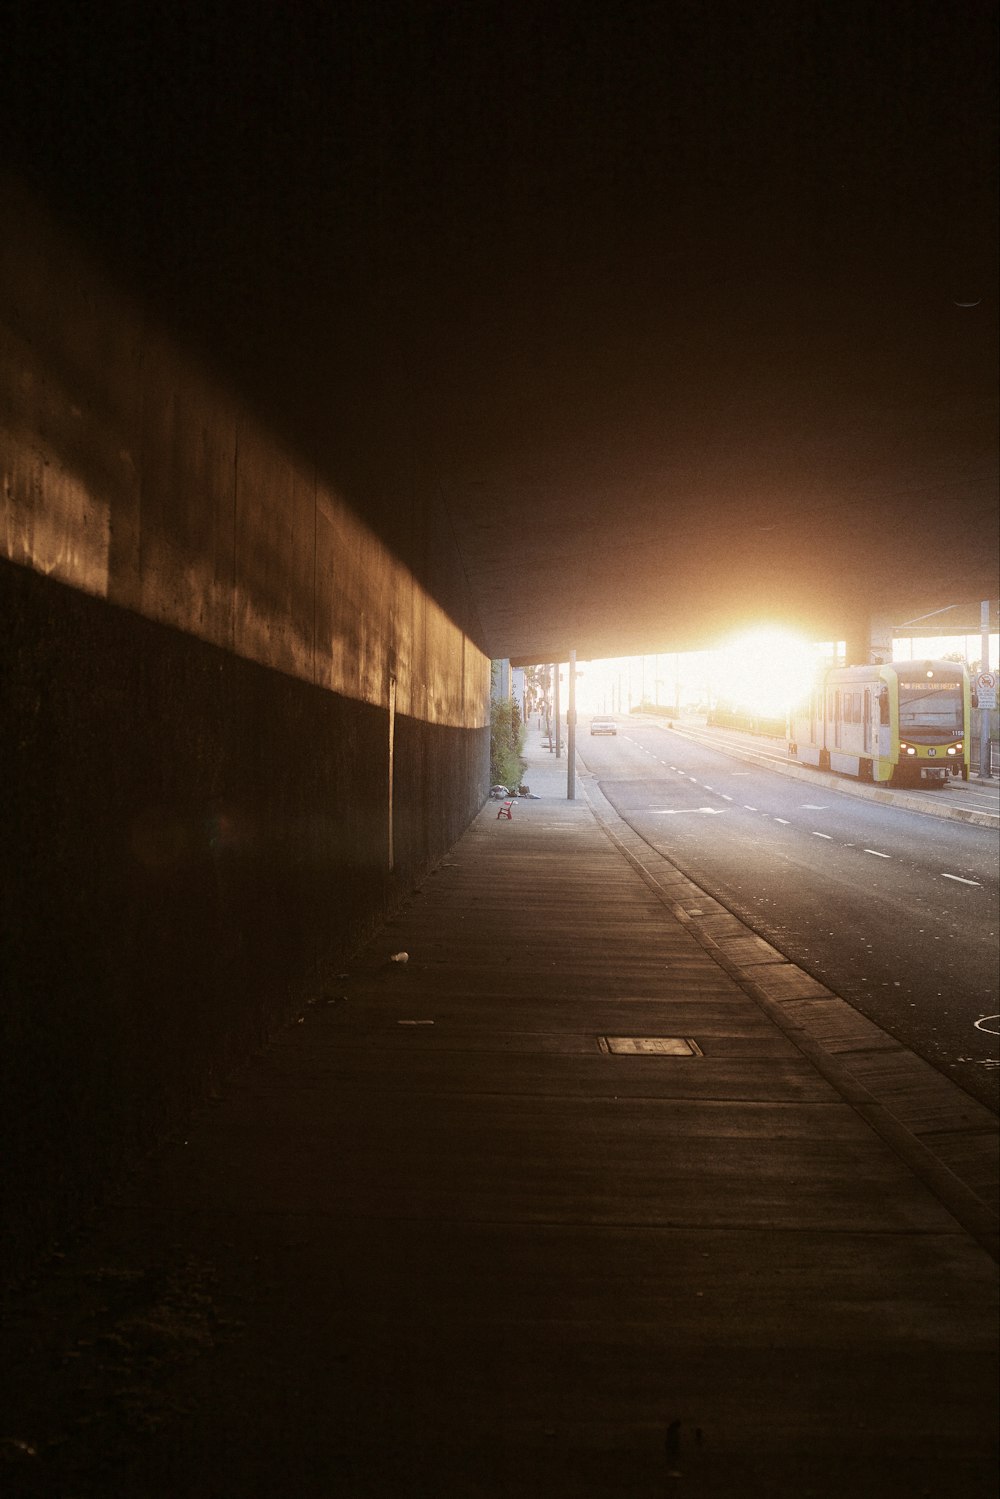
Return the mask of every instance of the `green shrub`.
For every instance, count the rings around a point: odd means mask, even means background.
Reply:
[[[523,748],[525,729],[518,703],[511,698],[492,702],[491,709],[490,761],[491,784],[504,784],[511,789],[515,789],[521,784],[526,764],[521,754]]]

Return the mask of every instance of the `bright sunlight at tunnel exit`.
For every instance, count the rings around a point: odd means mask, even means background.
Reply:
[[[741,634],[720,655],[728,664],[728,696],[734,707],[768,718],[782,717],[807,693],[826,657],[827,647],[818,647],[795,633],[783,629],[763,627]]]
[[[764,717],[781,717],[810,688],[818,670],[830,663],[836,643],[815,644],[788,629],[764,626],[742,633],[716,649],[691,652],[668,653],[581,662],[578,683],[578,706],[583,713],[629,712],[645,704],[680,712],[682,708],[706,708],[722,700],[735,708]]]
[[[577,702],[581,713],[601,714],[638,712],[643,705],[657,712],[705,712],[719,705],[769,720],[781,719],[810,691],[819,673],[833,664],[844,664],[844,641],[815,642],[794,631],[778,625],[762,625],[738,634],[712,650],[653,654],[578,662]],[[947,636],[895,639],[892,650],[893,661],[945,656],[966,661],[974,672],[978,667],[980,636]],[[989,660],[995,662],[1000,654],[1000,636],[990,634]],[[561,671],[562,691],[566,691],[566,665]]]

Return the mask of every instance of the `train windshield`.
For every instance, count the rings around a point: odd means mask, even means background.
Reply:
[[[899,681],[899,729],[901,736],[915,737],[922,734],[946,737],[961,737],[963,733],[963,683],[956,681]]]

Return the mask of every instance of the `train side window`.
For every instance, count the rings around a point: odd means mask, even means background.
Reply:
[[[888,726],[890,722],[890,715],[889,696],[888,689],[884,686],[879,689],[879,723],[883,726]]]

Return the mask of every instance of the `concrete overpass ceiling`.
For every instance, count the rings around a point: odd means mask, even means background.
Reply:
[[[311,456],[420,574],[428,492],[439,500],[478,602],[480,643],[491,653],[526,660],[708,646],[739,625],[776,617],[830,637],[858,610],[915,612],[997,594],[995,44],[990,6],[950,24],[937,5],[821,7],[371,4],[234,5],[57,7],[22,6],[5,43],[4,131],[12,166],[301,450]]]
[[[969,603],[996,592],[995,563],[990,555],[993,518],[989,509],[960,525],[917,503],[907,519],[890,503],[868,528],[853,507],[833,490],[780,503],[769,493],[739,488],[673,487],[666,475],[658,479],[660,497],[648,501],[649,480],[622,472],[606,481],[476,481],[444,487],[465,564],[473,580],[491,651],[521,660],[564,659],[570,647],[588,657],[713,646],[740,628],[772,620],[824,638],[839,638],[861,613],[890,614],[902,620],[958,599]]]

